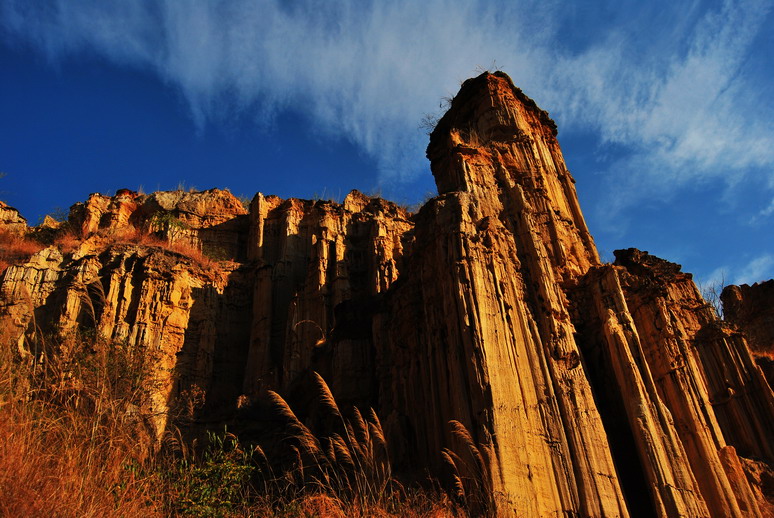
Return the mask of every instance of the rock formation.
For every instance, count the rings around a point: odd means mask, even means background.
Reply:
[[[774,280],[753,284],[755,285],[728,286],[721,292],[721,299],[725,320],[731,323],[744,332],[757,363],[762,369],[770,385],[774,388]]]
[[[404,421],[418,439],[412,454],[429,458],[447,441],[439,432],[451,418],[464,423],[478,441],[491,443],[495,453],[492,467],[496,490],[504,495],[503,508],[525,516],[548,516],[572,513],[585,516],[627,516],[626,506],[607,443],[607,437],[584,372],[562,285],[600,262],[579,209],[572,180],[566,168],[549,117],[501,75],[486,75],[467,81],[432,134],[427,152],[441,194],[418,212],[415,233],[415,248],[402,284],[389,294],[386,313],[378,316],[374,337],[385,377],[381,381],[382,404],[388,423]]]
[[[680,267],[634,249],[616,252],[616,263],[595,268],[581,279],[575,291],[575,320],[590,375],[605,396],[600,398],[600,407],[607,409],[608,429],[621,429],[611,444],[614,452],[622,452],[635,446],[639,458],[630,458],[628,463],[639,462],[651,491],[655,514],[670,516],[757,516],[769,507],[761,494],[746,482],[733,446],[754,458],[767,458],[772,439],[770,423],[774,413],[772,393],[752,359],[743,337],[728,331],[700,295],[689,275],[680,272]],[[640,473],[628,473],[629,494],[641,484]]]
[[[28,228],[26,219],[22,217],[18,210],[0,201],[0,230],[14,234],[23,234],[27,232]]]
[[[564,163],[554,122],[500,72],[467,80],[432,134],[427,152],[439,192],[415,215],[390,202],[353,191],[340,203],[256,195],[247,209],[227,191],[96,194],[71,209],[68,226],[79,242],[71,251],[56,243],[4,272],[0,286],[0,323],[5,343],[24,357],[67,353],[41,348],[43,331],[71,337],[92,328],[108,343],[140,352],[150,360],[155,381],[147,413],[157,437],[163,433],[181,395],[195,388],[207,396],[196,417],[212,422],[232,420],[239,406],[260,400],[268,388],[299,400],[308,399],[310,373],[317,370],[328,382],[341,406],[373,406],[384,422],[393,461],[405,471],[428,469],[443,479],[442,450],[459,444],[450,421],[462,423],[478,447],[499,516],[621,516],[766,516],[771,514],[771,466],[774,461],[774,394],[755,361],[771,352],[770,316],[758,311],[767,296],[761,288],[723,292],[727,316],[736,326],[720,321],[679,266],[632,249],[617,252],[615,264],[602,264],[581,213],[573,180]],[[14,210],[0,204],[0,225],[8,231],[26,233],[26,224]]]

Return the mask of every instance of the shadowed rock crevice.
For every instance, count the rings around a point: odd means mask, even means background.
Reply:
[[[592,269],[568,294],[571,304],[572,321],[576,329],[576,340],[579,345],[583,360],[583,366],[591,384],[595,402],[599,410],[608,439],[612,455],[631,516],[644,518],[658,515],[648,489],[649,485],[644,464],[638,453],[637,441],[627,419],[626,394],[620,390],[611,358],[611,352],[602,333],[605,326],[594,309],[594,302],[588,291],[588,285],[599,272]]]

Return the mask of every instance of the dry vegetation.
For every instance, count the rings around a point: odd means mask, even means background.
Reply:
[[[133,227],[127,227],[117,230],[113,229],[99,232],[88,238],[99,248],[107,248],[114,245],[128,244],[158,248],[176,253],[184,256],[205,270],[215,268],[220,260],[224,259],[217,250],[206,253],[199,248],[190,244],[183,239],[171,241]],[[27,261],[36,253],[48,246],[54,246],[64,254],[72,253],[86,240],[78,236],[64,225],[54,232],[37,233],[33,231],[27,236],[20,235],[0,230],[0,274],[10,265],[23,263]]]
[[[9,348],[3,349],[0,371],[0,513],[4,516],[112,516],[118,508],[124,516],[153,516],[162,514],[153,497],[158,485],[158,475],[143,468],[143,457],[147,457],[147,451],[137,439],[137,430],[143,423],[131,412],[142,393],[138,380],[133,384],[119,373],[130,366],[116,363],[117,355],[111,354],[104,347],[90,353],[88,361],[82,355],[87,349],[72,352],[83,361],[77,364],[51,361],[44,364],[39,358],[13,358]]]
[[[185,256],[193,262],[204,269],[211,269],[217,266],[218,260],[205,253],[199,248],[188,243],[183,240],[170,241],[142,231],[133,227],[126,227],[128,228],[117,230],[113,230],[97,236],[100,246],[106,248],[113,245],[129,244],[143,246],[159,248]]]
[[[9,265],[27,261],[35,253],[44,248],[43,244],[33,239],[3,230],[0,230],[0,272],[4,271]]]
[[[393,478],[384,435],[378,418],[372,410],[365,418],[355,409],[351,419],[344,418],[323,379],[317,376],[321,403],[335,419],[336,431],[319,437],[306,427],[277,393],[270,394],[274,407],[284,422],[284,450],[267,456],[260,446],[243,446],[237,437],[226,432],[210,433],[203,449],[186,443],[171,433],[159,448],[149,448],[151,434],[140,412],[153,380],[148,378],[141,357],[121,344],[107,343],[90,336],[80,335],[57,341],[40,339],[40,350],[60,351],[59,356],[20,358],[11,348],[3,348],[0,370],[0,516],[60,516],[64,517],[145,516],[417,516],[437,517],[464,514],[441,490],[406,489]]]

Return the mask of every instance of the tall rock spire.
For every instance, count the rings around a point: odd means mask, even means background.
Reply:
[[[599,257],[580,209],[575,189],[575,182],[566,167],[562,153],[556,138],[557,132],[555,122],[501,72],[487,73],[465,81],[446,114],[441,118],[431,136],[427,154],[440,194],[458,191],[471,193],[476,200],[482,215],[498,217],[512,232],[518,227],[520,219],[528,213],[533,220],[533,230],[540,234],[550,261],[562,279],[585,272],[589,266],[599,264]]]
[[[389,315],[374,333],[376,349],[386,356],[380,363],[389,371],[380,394],[385,394],[385,407],[392,411],[395,423],[406,417],[419,439],[417,454],[439,452],[448,442],[436,432],[453,419],[464,424],[479,442],[493,451],[490,467],[495,492],[504,495],[497,512],[522,516],[629,516],[606,437],[580,357],[561,284],[582,274],[600,261],[579,209],[573,184],[556,141],[554,123],[503,74],[485,74],[466,82],[432,134],[428,154],[440,193],[419,212],[416,224],[416,247],[402,285],[393,292]]]

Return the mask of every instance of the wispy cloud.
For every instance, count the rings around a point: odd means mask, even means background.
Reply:
[[[746,262],[742,262],[738,268],[731,269],[727,266],[722,266],[715,269],[705,276],[698,276],[694,279],[703,291],[713,289],[718,292],[725,286],[729,284],[734,284],[738,285],[745,284],[751,285],[757,282],[764,281],[770,278],[774,268],[774,255],[766,253],[764,253]]]
[[[495,61],[544,107],[553,110],[563,128],[596,131],[600,142],[618,145],[622,151],[610,168],[628,170],[630,200],[646,191],[721,176],[731,181],[774,164],[774,105],[744,72],[753,41],[772,8],[772,1],[728,1],[718,8],[697,1],[687,7],[666,1],[644,7],[635,2],[623,3],[619,11],[601,10],[588,21],[563,2],[520,1],[494,5],[488,2],[443,0],[378,2],[361,0],[231,1],[57,1],[0,0],[0,16],[6,40],[33,46],[56,62],[74,55],[94,54],[117,64],[151,70],[183,96],[199,129],[238,113],[250,115],[263,125],[284,109],[307,115],[310,128],[329,136],[348,139],[376,159],[385,178],[408,178],[427,167],[424,155],[426,139],[417,126],[422,114],[436,110],[441,96],[453,94],[475,67]],[[615,19],[606,26],[604,15]]]
[[[758,224],[761,220],[765,219],[774,214],[774,197],[769,204],[764,208],[750,218],[749,223],[755,225],[753,224]]]
[[[674,22],[660,27],[674,27],[680,31],[666,32],[639,17],[608,33],[600,44],[582,55],[564,59],[557,68],[559,79],[565,85],[556,92],[555,104],[562,107],[562,96],[569,96],[567,117],[572,125],[596,128],[603,141],[620,147],[617,157],[610,165],[610,171],[617,172],[619,202],[626,205],[643,196],[668,195],[683,184],[711,179],[722,179],[731,186],[749,174],[772,175],[771,167],[774,162],[774,104],[768,98],[769,93],[745,74],[745,64],[750,57],[752,43],[772,9],[769,2],[736,3],[727,1],[716,10],[685,9],[683,5],[665,8],[665,15],[674,17]],[[651,45],[660,47],[660,51],[640,53]],[[575,80],[586,75],[592,79]]]
[[[770,277],[770,273],[774,268],[774,255],[768,254],[764,254],[753,259],[742,268],[734,279],[734,284],[751,284],[765,280]]]

